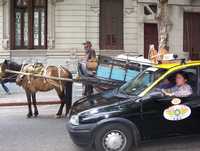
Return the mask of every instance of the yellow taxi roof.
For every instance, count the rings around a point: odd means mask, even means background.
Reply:
[[[186,63],[185,64],[181,64],[181,62],[180,61],[175,63],[167,63],[155,65],[155,67],[160,68],[166,69],[170,69],[174,67],[178,67],[176,68],[180,67],[180,68],[186,65],[186,66],[189,65],[200,65],[200,60],[195,60],[197,61],[186,61]]]

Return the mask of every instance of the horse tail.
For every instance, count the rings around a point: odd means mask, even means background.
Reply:
[[[69,82],[65,81],[64,84],[64,99],[66,106],[66,110],[68,113],[70,109],[72,104],[72,100],[73,86],[73,82]],[[72,73],[69,72],[69,77],[67,78],[72,79],[73,78]]]

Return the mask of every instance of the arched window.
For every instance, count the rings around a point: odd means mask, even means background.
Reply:
[[[12,0],[11,3],[11,28],[10,32],[11,36],[11,49],[46,49],[47,47],[47,0]]]

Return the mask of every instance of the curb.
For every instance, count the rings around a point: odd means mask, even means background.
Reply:
[[[29,104],[26,102],[10,102],[6,103],[0,103],[0,107],[4,107],[17,106],[26,106]],[[40,101],[42,102],[37,102],[37,105],[54,105],[62,103],[59,101]]]

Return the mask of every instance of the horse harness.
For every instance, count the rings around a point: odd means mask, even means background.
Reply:
[[[29,77],[34,76],[34,74],[44,75],[43,76],[45,77],[46,76],[47,72],[49,66],[44,66],[43,64],[39,63],[34,63],[36,64],[32,64],[24,65],[22,66],[21,71],[22,72],[30,73],[30,75],[28,75],[28,81],[29,85],[31,82],[31,78]],[[61,78],[61,71],[65,71],[63,67],[61,65],[57,67],[58,74],[58,78]],[[50,83],[53,85],[54,85],[60,88],[61,91],[63,91],[62,84],[62,80],[57,80],[59,81],[59,85],[56,85],[55,83],[48,81]],[[48,82],[47,81],[46,78],[44,78],[44,83]],[[24,76],[23,74],[22,76]]]

